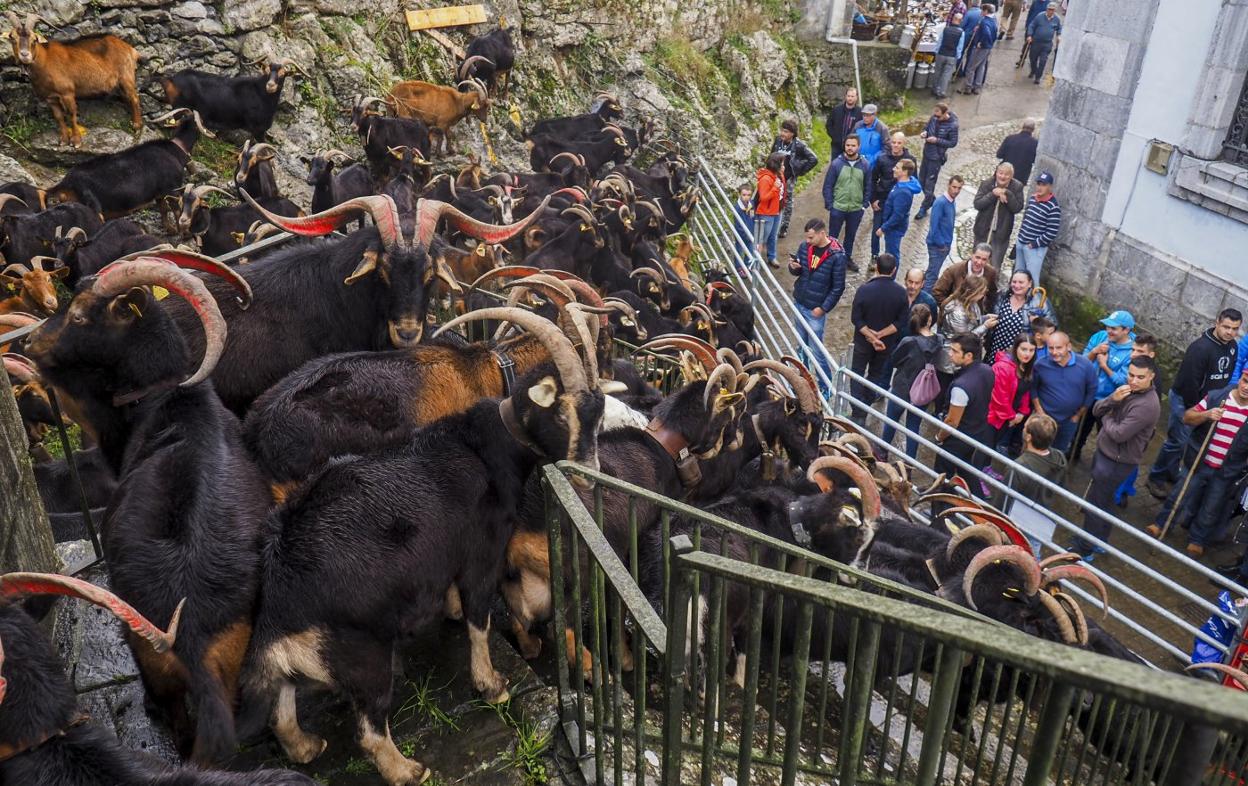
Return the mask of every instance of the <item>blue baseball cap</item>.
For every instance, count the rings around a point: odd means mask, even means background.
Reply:
[[[1037,183],[1046,184],[1054,184],[1054,177],[1049,171],[1042,171],[1036,180]]]
[[[1135,328],[1135,321],[1131,313],[1125,310],[1118,310],[1113,312],[1107,317],[1101,320],[1101,323],[1107,327],[1124,327],[1130,329]]]

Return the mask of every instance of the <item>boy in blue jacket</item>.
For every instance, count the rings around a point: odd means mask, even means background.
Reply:
[[[1135,322],[1132,313],[1119,309],[1100,321],[1105,328],[1092,335],[1087,342],[1084,355],[1097,366],[1097,384],[1095,400],[1099,401],[1109,396],[1127,381],[1127,368],[1133,356]],[[1070,458],[1077,461],[1094,426],[1099,425],[1099,420],[1090,413],[1082,420]]]
[[[798,328],[807,364],[813,369],[816,363],[829,381],[833,376],[824,351],[820,351],[828,313],[837,305],[845,290],[847,258],[843,248],[835,239],[829,238],[826,224],[820,219],[812,219],[805,224],[805,240],[790,257],[788,265],[789,272],[798,278],[794,284],[793,295],[798,318],[810,329]],[[827,396],[827,383],[816,373],[821,391]]]
[[[882,223],[876,234],[884,240],[886,253],[892,254],[895,259],[901,260],[900,243],[908,228],[913,198],[921,192],[921,186],[912,176],[915,170],[914,161],[907,159],[901,159],[894,168],[896,183],[885,201]]]

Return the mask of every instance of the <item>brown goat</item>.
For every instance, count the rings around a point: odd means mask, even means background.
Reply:
[[[93,35],[69,42],[50,41],[33,29],[38,18],[35,14],[28,14],[24,23],[11,10],[7,15],[13,27],[3,35],[11,40],[14,54],[29,76],[35,93],[48,104],[58,124],[62,144],[81,145],[83,129],[77,124],[77,99],[100,97],[119,91],[130,107],[132,125],[136,132],[143,126],[136,87],[135,69],[139,56],[134,48],[117,37],[109,34]]]
[[[25,312],[50,316],[56,312],[58,301],[54,279],[63,279],[69,272],[69,268],[65,266],[45,268],[44,263],[55,264],[55,258],[38,256],[31,259],[31,268],[18,264],[8,265],[0,274],[0,285],[15,294],[0,301],[0,315],[15,312]]]
[[[456,88],[412,80],[401,82],[393,87],[386,99],[386,103],[398,117],[419,119],[432,129],[439,131],[442,137],[442,153],[452,153],[450,131],[453,126],[470,114],[475,114],[480,121],[484,122],[488,116],[489,103],[488,92],[484,84],[477,80],[461,81],[460,86],[469,85],[473,92],[462,93]]]

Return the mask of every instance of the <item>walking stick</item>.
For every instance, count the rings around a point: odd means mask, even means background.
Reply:
[[[1020,69],[1026,61],[1026,60],[1032,42],[1026,41],[1020,53],[1019,59],[1016,63],[1016,69]]]
[[[1213,420],[1193,463],[1186,476],[1177,498],[1157,538],[1163,541],[1168,533],[1176,514],[1180,507],[1189,485],[1191,479],[1202,460],[1207,447],[1216,428],[1217,423]]]

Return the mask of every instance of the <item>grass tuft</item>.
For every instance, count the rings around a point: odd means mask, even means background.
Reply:
[[[400,707],[397,715],[405,720],[412,717],[420,717],[429,723],[438,734],[457,732],[461,729],[455,719],[439,707],[436,701],[436,694],[446,689],[450,683],[437,687],[431,685],[431,675],[427,675],[419,682],[409,680],[408,685],[413,691],[412,697]]]

